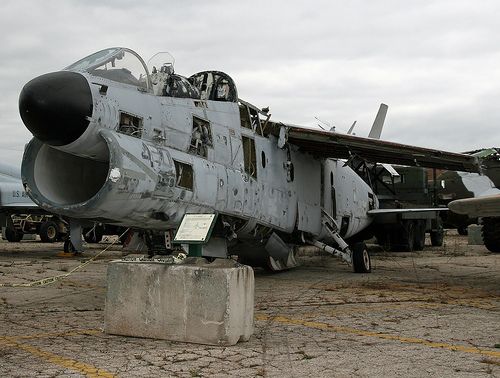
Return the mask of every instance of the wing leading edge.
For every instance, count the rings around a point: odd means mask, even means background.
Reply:
[[[366,213],[369,215],[392,214],[409,213],[435,212],[438,211],[438,212],[443,211],[448,211],[448,208],[441,208],[435,207],[433,208],[395,208],[397,209],[390,208],[386,208],[370,210]]]
[[[494,195],[481,197],[462,199],[453,201],[448,204],[449,208],[454,212],[460,214],[465,214],[471,217],[479,216],[484,217],[493,216],[495,217],[500,216],[500,197],[499,193]]]
[[[296,146],[303,150],[319,157],[348,159],[355,156],[368,162],[377,163],[385,163],[412,166],[418,166],[468,172],[481,172],[477,157],[469,155],[413,146],[381,140],[366,138],[357,136],[319,130],[304,128],[292,125],[276,124],[272,133],[279,138],[279,146],[287,142]]]

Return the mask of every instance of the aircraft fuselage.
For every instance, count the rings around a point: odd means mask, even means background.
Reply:
[[[47,210],[75,218],[94,219],[102,222],[140,229],[167,230],[176,228],[185,213],[215,212],[238,220],[238,237],[253,234],[257,226],[289,233],[300,231],[328,239],[322,223],[321,208],[332,216],[342,228],[342,237],[350,237],[368,226],[371,221],[366,212],[378,206],[376,198],[366,183],[340,160],[320,159],[301,151],[295,146],[278,147],[278,138],[266,132],[263,112],[243,101],[219,101],[207,99],[158,95],[157,87],[149,90],[87,72],[62,72],[60,82],[72,81],[79,90],[80,104],[66,106],[76,111],[66,117],[64,106],[53,126],[48,119],[39,120],[48,113],[44,108],[39,116],[33,111],[26,123],[35,136],[26,149],[21,173],[28,192],[36,203]],[[64,136],[64,122],[76,112],[89,121],[69,136]],[[46,86],[43,81],[26,86],[20,100],[20,109],[38,101],[27,96],[35,89]]]

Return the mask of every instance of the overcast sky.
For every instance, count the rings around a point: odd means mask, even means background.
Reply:
[[[157,0],[98,1],[2,0],[0,5],[0,32],[2,43],[0,53],[0,160],[9,163],[19,163],[24,145],[32,137],[22,123],[18,111],[18,97],[23,85],[35,76],[58,70],[89,54],[107,47],[122,46],[132,48],[147,61],[155,52],[168,51],[176,58],[175,72],[188,76],[201,70],[214,69],[228,73],[237,84],[239,97],[261,107],[270,106],[273,119],[309,126],[317,125],[316,117],[335,126],[338,132],[346,132],[353,121],[357,120],[356,135],[366,136],[381,102],[388,104],[389,108],[382,139],[451,151],[460,151],[500,145],[500,0],[464,1],[399,1],[347,0],[295,2],[254,0],[246,5],[236,1],[175,1]]]

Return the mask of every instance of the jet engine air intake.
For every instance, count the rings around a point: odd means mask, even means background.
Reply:
[[[36,139],[32,139],[24,154],[31,154],[32,158],[27,161],[33,162],[27,164],[25,159],[22,166],[23,181],[40,202],[48,203],[52,206],[67,206],[80,204],[89,200],[96,195],[106,182],[109,169],[109,161],[99,161],[67,153],[43,143]]]

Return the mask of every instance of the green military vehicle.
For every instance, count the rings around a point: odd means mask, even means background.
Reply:
[[[372,177],[372,186],[379,199],[381,209],[401,209],[401,213],[390,213],[377,216],[373,224],[375,237],[380,245],[389,250],[404,251],[422,250],[425,245],[425,237],[428,232],[432,246],[442,246],[444,234],[442,216],[446,212],[444,207],[442,211],[437,210],[436,188],[429,180],[428,174],[435,176],[435,172],[419,167],[410,167],[396,166],[394,172],[383,167],[376,167],[376,177]]]

